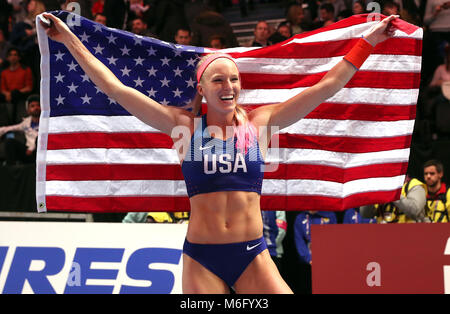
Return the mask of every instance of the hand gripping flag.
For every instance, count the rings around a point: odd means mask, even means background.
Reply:
[[[422,29],[397,19],[395,35],[378,46],[348,84],[334,96],[328,99],[306,117],[278,133],[278,147],[271,146],[266,162],[277,165],[272,172],[265,172],[260,207],[265,210],[342,210],[367,204],[388,202],[399,198],[407,167],[419,88],[421,64]],[[123,212],[134,211],[189,211],[189,202],[177,154],[169,137],[135,118],[93,84],[64,46],[49,39],[37,22],[41,57],[41,100],[42,104],[37,163],[37,202],[39,211]],[[242,91],[238,102],[250,110],[259,106],[282,102],[318,82],[354,45],[356,41],[376,23],[366,15],[354,16],[321,29],[298,35],[284,42],[265,48],[233,48],[224,50],[236,58],[242,80]],[[55,12],[67,24],[87,48],[123,82],[164,105],[187,108],[196,91],[194,70],[200,56],[211,51],[206,48],[177,45],[109,28],[66,12]]]

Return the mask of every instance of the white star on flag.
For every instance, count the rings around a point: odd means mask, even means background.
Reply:
[[[151,49],[147,49],[148,55],[149,56],[156,56],[156,50],[152,47],[149,48]]]
[[[139,76],[137,80],[134,80],[135,84],[135,87],[139,87],[137,86],[143,87],[142,82],[143,84],[144,80],[141,80]]]
[[[84,97],[79,97],[83,100],[83,104],[87,103],[90,104],[90,99],[91,101],[92,97],[89,97],[86,93]]]
[[[56,77],[55,75],[56,81],[56,83],[61,82],[63,83],[63,79],[65,76],[66,75],[62,75],[60,72]]]
[[[95,53],[96,54],[102,54],[102,52],[104,48],[105,47],[101,47],[99,43],[97,46],[98,47],[94,47]]]
[[[145,61],[145,59],[143,59],[140,57],[137,58],[133,60],[136,62],[135,66],[139,65],[138,64],[143,66],[143,61]]]
[[[183,71],[184,70],[182,70],[178,67],[176,67],[178,68],[173,70],[175,74],[175,76],[179,76],[182,77],[182,75],[181,75]]]
[[[119,71],[122,71],[122,76],[129,76],[129,71],[130,73],[131,69],[128,69],[126,65],[124,68]]]
[[[188,64],[187,66],[190,66],[195,67],[196,61],[195,59],[191,58],[186,60]]]
[[[58,107],[60,104],[63,104],[63,102],[65,98],[66,97],[62,97],[60,93],[59,96],[56,98],[55,99],[57,102]]]
[[[174,97],[179,97],[181,98],[182,91],[177,88],[176,89],[175,91],[171,91],[174,93]]]
[[[74,71],[76,71],[76,67],[78,67],[78,64],[76,64],[72,61],[69,65],[68,63],[69,68],[69,72],[73,70]]]
[[[142,39],[143,37],[139,35],[135,35],[135,37],[133,38],[135,42],[135,45],[142,45]]]
[[[86,73],[82,75],[81,74],[82,80],[82,82],[89,81],[90,80],[87,74]]]
[[[90,35],[87,35],[85,31],[81,36],[80,34],[80,39],[83,43],[84,41],[88,42],[88,37],[89,39]]]
[[[196,81],[191,78],[187,81],[184,82],[186,82],[188,87],[196,88],[195,87],[195,85]]]
[[[156,97],[156,93],[157,91],[152,88],[149,90],[147,90],[149,97],[153,98]]]
[[[56,61],[60,60],[63,61],[62,57],[66,54],[65,53],[61,53],[59,50],[57,54],[55,54],[56,58]]]
[[[99,24],[94,24],[94,32],[102,32],[102,26]]]
[[[165,76],[164,79],[159,81],[162,83],[161,87],[165,87],[163,86],[169,87],[170,80],[168,80]]]
[[[72,92],[76,93],[76,89],[79,87],[76,85],[74,85],[73,81],[70,86],[66,86],[69,88],[69,93]]]
[[[108,43],[111,44],[111,43],[115,44],[115,40],[118,38],[114,36],[112,32],[110,35],[106,37],[108,39]]]
[[[122,56],[127,55],[129,55],[129,53],[131,49],[127,48],[125,44],[124,47],[120,49],[122,53]]]
[[[147,69],[147,70],[149,74],[149,76],[156,76],[157,71],[152,65],[151,69]]]
[[[169,59],[166,57],[162,58],[164,59],[160,59],[162,62],[162,66],[166,65],[169,66],[169,61],[171,61],[171,59]]]
[[[112,65],[110,64],[116,65],[116,61],[119,59],[113,57],[112,55],[111,57],[107,58],[108,61],[110,65]]]

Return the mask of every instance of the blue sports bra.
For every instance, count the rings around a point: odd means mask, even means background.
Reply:
[[[245,191],[254,192],[261,194],[262,181],[264,176],[264,161],[261,155],[257,138],[254,142],[248,149],[246,153],[241,152],[236,149],[236,137],[224,140],[211,137],[207,129],[206,119],[206,115],[202,115],[201,122],[191,138],[191,142],[188,151],[182,164],[182,169],[189,197],[199,194],[220,191]]]

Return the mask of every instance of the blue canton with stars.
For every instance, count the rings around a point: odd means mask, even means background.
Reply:
[[[138,90],[147,96],[164,105],[182,107],[189,110],[189,104],[194,96],[196,91],[195,68],[200,56],[204,52],[204,48],[178,45],[147,37],[139,36],[128,32],[110,28],[81,17],[77,16],[79,23],[68,23],[70,28],[92,54],[110,69],[122,83]],[[50,61],[50,116],[87,115],[121,116],[130,115],[125,109],[95,86],[65,46],[49,39]],[[73,15],[66,11],[51,12],[65,22],[68,15]]]

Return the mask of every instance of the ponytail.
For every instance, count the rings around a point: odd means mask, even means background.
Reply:
[[[248,120],[248,116],[246,111],[241,105],[236,105],[235,110],[234,123],[233,127],[234,135],[237,139],[236,144],[236,148],[242,152],[247,153],[248,148],[253,145],[256,137],[257,131],[253,124]]]

